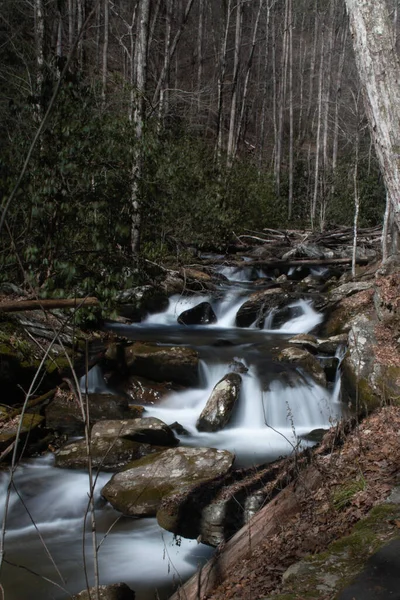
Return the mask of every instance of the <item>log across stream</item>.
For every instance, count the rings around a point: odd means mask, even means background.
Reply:
[[[168,309],[136,325],[112,324],[109,329],[127,337],[194,347],[200,354],[200,385],[196,388],[170,393],[159,406],[147,407],[145,415],[157,417],[167,423],[179,422],[188,434],[180,436],[181,444],[197,447],[211,447],[230,450],[235,453],[237,466],[261,464],[291,453],[311,430],[328,427],[341,416],[339,377],[325,388],[294,367],[277,370],[271,355],[285,345],[291,336],[312,331],[324,319],[306,300],[290,302],[291,311],[278,329],[269,329],[271,322],[267,318],[263,329],[254,327],[240,328],[235,326],[236,311],[248,298],[242,275],[242,283],[227,288],[218,298],[208,298],[217,317],[216,323],[204,326],[177,325],[177,318],[183,311],[204,301],[204,297],[171,297]],[[88,479],[86,473],[54,468],[52,455],[24,462],[19,467],[15,476],[16,489],[11,492],[9,516],[6,529],[6,561],[3,567],[2,582],[7,600],[64,599],[86,587],[83,553],[83,538],[86,545],[86,569],[90,583],[93,584],[93,569],[88,528],[83,534],[83,521],[88,502]],[[100,491],[110,477],[111,473],[99,473],[96,489],[96,514],[98,535],[100,583],[126,582],[136,591],[138,600],[154,599],[156,590],[160,599],[168,598],[174,585],[186,579],[212,554],[213,550],[193,540],[175,540],[173,535],[160,529],[154,519],[131,519],[122,517],[101,498]],[[215,384],[230,370],[233,363],[242,363],[242,388],[238,403],[229,424],[221,431],[210,433],[197,431],[196,422]],[[9,475],[3,471],[0,475],[0,506],[3,511]],[[106,388],[98,369],[91,373],[90,385]],[[53,564],[38,535],[38,531],[47,545],[57,568]]]

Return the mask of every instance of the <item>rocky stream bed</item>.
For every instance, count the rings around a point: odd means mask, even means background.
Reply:
[[[0,302],[0,381],[2,395],[0,435],[2,512],[7,511],[3,584],[8,600],[33,598],[67,598],[85,587],[82,540],[86,538],[86,569],[93,584],[89,531],[83,535],[83,517],[88,509],[88,445],[91,469],[98,474],[95,495],[101,583],[127,582],[140,598],[165,598],[213,553],[212,561],[175,594],[174,598],[266,598],[270,594],[284,598],[330,598],[345,586],[372,552],[398,535],[398,504],[385,502],[399,483],[399,400],[400,394],[399,267],[395,258],[381,268],[375,241],[361,247],[356,279],[350,276],[348,267],[351,250],[342,238],[317,239],[286,233],[286,238],[275,234],[252,248],[243,245],[234,256],[204,255],[193,265],[163,271],[157,285],[120,292],[118,318],[95,331],[82,332],[60,311],[1,312],[1,307],[27,299],[19,289],[4,286]],[[329,545],[365,520],[367,545],[356,531],[343,551]],[[36,533],[39,528],[60,568],[59,578]],[[128,588],[102,590],[103,598],[132,598]],[[342,559],[357,543],[359,560]],[[11,465],[17,465],[7,501]],[[325,578],[330,563],[334,576]]]

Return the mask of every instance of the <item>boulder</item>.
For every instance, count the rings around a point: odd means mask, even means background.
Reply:
[[[139,322],[147,315],[165,310],[168,306],[168,297],[166,293],[149,285],[145,285],[121,291],[117,296],[116,300],[119,305],[117,310],[120,316],[135,322]]]
[[[43,416],[36,414],[27,413],[23,415],[21,426],[20,424],[21,416],[19,415],[9,420],[5,420],[4,422],[0,422],[0,452],[9,446],[16,438],[19,427],[21,427],[19,434],[21,439],[23,439],[41,425],[44,420]],[[7,414],[5,414],[5,418],[7,419]]]
[[[96,587],[92,587],[73,596],[73,600],[135,600],[135,592],[124,583],[115,583],[117,584],[103,585],[98,586],[98,596]]]
[[[105,471],[114,471],[120,469],[132,461],[165,449],[158,446],[154,446],[147,443],[142,443],[127,439],[116,437],[92,438],[90,446],[91,459],[93,468]],[[88,463],[86,442],[83,438],[79,440],[66,444],[56,453],[55,460],[55,466],[60,468],[79,469],[88,469]]]
[[[184,489],[194,488],[200,484],[214,479],[230,470],[235,456],[228,451],[205,448],[191,448],[179,447],[169,449],[143,458],[128,465],[120,472],[114,475],[102,490],[102,494],[114,507],[125,515],[132,516],[155,516],[162,499]]]
[[[129,396],[131,402],[148,406],[158,405],[166,395],[174,391],[181,389],[179,385],[168,382],[157,382],[151,381],[143,377],[130,376],[118,386],[121,391]]]
[[[81,408],[74,395],[66,391],[58,390],[53,400],[47,407],[45,413],[47,427],[71,435],[82,435],[84,431],[84,425]],[[128,396],[109,394],[88,394],[88,403],[89,407],[90,423],[93,424],[100,420],[107,419],[116,419],[140,417],[143,411],[143,407],[129,407]]]
[[[106,420],[96,423],[93,427],[91,434],[92,440],[96,439],[113,438],[122,438],[146,444],[153,444],[163,446],[173,447],[179,444],[179,440],[176,439],[171,428],[159,419],[152,417],[147,418],[142,418],[126,420]]]
[[[161,346],[154,344],[137,342],[125,347],[125,362],[131,374],[141,376],[158,382],[169,381],[188,386],[195,386],[198,382],[198,353],[194,350],[188,347],[166,346]]]
[[[228,423],[235,405],[240,393],[241,383],[241,376],[237,373],[232,372],[224,376],[215,386],[196,424],[198,430],[203,431],[212,432],[220,430]]]
[[[290,320],[299,317],[303,314],[303,309],[299,306],[286,306],[273,312],[272,317],[271,329],[275,330],[279,329],[286,323]]]
[[[318,360],[309,352],[303,348],[293,347],[289,347],[283,349],[277,358],[281,361],[297,365],[318,384],[325,387],[327,383],[324,370]]]
[[[210,303],[206,302],[201,302],[201,303],[189,309],[182,312],[177,319],[179,324],[188,325],[202,325],[215,323],[218,320],[214,312]]]
[[[289,302],[289,296],[281,289],[272,288],[252,294],[249,300],[244,303],[240,308],[236,316],[236,326],[241,327],[248,327],[255,322],[258,327],[262,327],[267,314],[273,310],[281,308]]]

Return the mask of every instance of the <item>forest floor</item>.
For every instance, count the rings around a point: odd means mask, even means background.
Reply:
[[[367,559],[378,549],[391,540],[400,539],[400,407],[384,406],[368,417],[345,436],[344,443],[337,449],[325,454],[327,447],[336,434],[333,428],[316,453],[313,464],[322,476],[322,483],[315,489],[304,487],[300,500],[300,511],[280,524],[279,532],[256,546],[247,558],[234,564],[221,585],[206,597],[213,600],[240,599],[251,600],[273,598],[284,600],[302,600],[308,598],[326,600],[335,598],[363,568]],[[373,599],[392,597],[389,592],[385,595],[373,594]],[[364,593],[359,599],[368,600]],[[383,593],[385,583],[381,581]]]

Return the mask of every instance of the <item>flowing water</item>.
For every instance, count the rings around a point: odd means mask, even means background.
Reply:
[[[181,437],[181,444],[228,449],[236,454],[236,465],[259,464],[289,453],[306,442],[302,436],[317,428],[328,428],[341,414],[339,377],[329,390],[318,386],[303,373],[277,364],[271,358],[271,353],[282,347],[290,336],[311,331],[324,319],[304,300],[292,304],[293,316],[284,323],[279,330],[270,330],[271,320],[267,319],[263,331],[254,327],[243,329],[234,327],[237,310],[246,300],[246,285],[250,278],[265,276],[262,272],[252,273],[247,267],[243,271],[227,270],[224,274],[238,283],[229,287],[217,298],[172,296],[167,311],[149,317],[142,323],[130,326],[112,325],[113,330],[133,339],[188,345],[197,349],[200,357],[200,384],[198,388],[172,393],[159,405],[146,408],[146,415],[158,417],[169,424],[178,421],[189,433]],[[88,507],[88,477],[84,472],[54,469],[52,456],[26,461],[17,469],[11,491],[5,539],[5,558],[1,580],[7,600],[62,599],[86,587],[85,572],[93,585],[93,566],[89,525],[84,534],[83,517]],[[195,541],[183,540],[176,541],[172,535],[160,529],[154,519],[124,519],[100,498],[100,490],[111,475],[100,472],[96,487],[97,542],[99,549],[99,567],[101,584],[123,581],[136,590],[138,600],[155,598],[155,588],[160,599],[167,598],[174,583],[187,578],[213,551]],[[197,432],[196,422],[214,386],[236,363],[242,363],[242,386],[240,397],[229,425],[222,431],[215,433]],[[177,326],[177,318],[181,312],[206,300],[212,304],[217,320],[216,324],[204,326]],[[89,391],[103,391],[106,387],[101,373],[97,367],[90,374],[87,384]],[[0,511],[4,510],[9,474],[4,472],[0,474]]]

